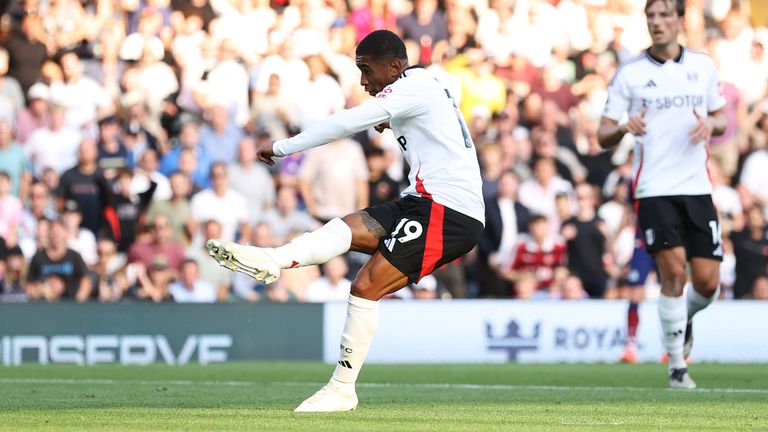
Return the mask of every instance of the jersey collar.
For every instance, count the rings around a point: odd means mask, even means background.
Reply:
[[[655,56],[650,52],[650,47],[644,51],[646,56],[654,65],[660,66],[666,62]],[[682,63],[683,58],[686,47],[680,46],[680,52],[677,57],[672,60],[677,63]]]
[[[424,69],[424,66],[420,65],[414,65],[407,68],[400,74],[399,78],[403,78],[409,76],[411,71],[418,69]]]

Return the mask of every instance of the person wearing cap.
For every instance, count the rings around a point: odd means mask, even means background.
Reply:
[[[6,172],[9,176],[11,183],[11,194],[22,198],[26,196],[29,184],[31,180],[31,165],[29,160],[22,148],[13,140],[11,124],[7,119],[0,118],[0,171]]]
[[[97,262],[97,247],[95,235],[89,230],[80,226],[83,218],[76,200],[66,200],[61,213],[61,218],[64,224],[66,230],[67,240],[67,246],[80,254],[87,265],[92,266]]]
[[[36,83],[32,85],[27,93],[27,106],[18,112],[15,122],[16,128],[16,140],[21,144],[25,144],[33,132],[38,129],[48,128],[50,124],[49,108],[50,96],[50,89],[45,83]]]

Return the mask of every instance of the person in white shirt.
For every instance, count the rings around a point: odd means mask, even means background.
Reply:
[[[169,290],[174,301],[178,303],[215,303],[217,298],[216,288],[208,282],[200,279],[198,263],[192,259],[185,259],[182,264],[179,279],[171,285]]]
[[[638,222],[644,236],[646,248],[654,257],[659,268],[661,288],[658,304],[662,330],[662,342],[668,353],[669,383],[671,387],[689,389],[697,387],[689,375],[685,359],[692,344],[692,316],[718,298],[719,266],[723,253],[720,224],[712,199],[712,185],[707,175],[708,139],[725,131],[727,120],[724,110],[725,100],[718,90],[715,62],[705,54],[689,50],[678,44],[678,34],[684,26],[685,0],[647,0],[645,10],[652,46],[639,56],[626,62],[618,68],[609,88],[609,95],[598,132],[598,138],[603,148],[615,147],[628,132],[635,136],[634,196],[637,201]],[[687,279],[686,263],[690,264],[693,289],[683,290]],[[629,121],[619,123],[625,114],[629,115]]]
[[[348,267],[343,257],[339,256],[333,258],[322,266],[323,272],[323,276],[314,281],[305,288],[304,295],[304,301],[309,302],[325,302],[346,301],[349,297],[351,285],[352,282],[345,277],[348,271]]]
[[[465,123],[449,91],[424,68],[409,67],[404,43],[395,33],[379,29],[365,37],[356,48],[356,63],[362,74],[360,83],[373,98],[353,108],[340,111],[291,138],[261,145],[258,150],[259,159],[270,166],[275,163],[273,159],[325,144],[373,127],[380,131],[391,128],[410,168],[409,185],[401,194],[401,200],[371,207],[331,220],[319,229],[295,238],[289,243],[276,248],[259,248],[212,240],[207,243],[209,252],[222,266],[251,275],[270,284],[279,278],[281,269],[321,264],[350,250],[372,255],[352,283],[346,322],[341,340],[340,359],[329,383],[297,407],[296,412],[354,411],[358,402],[354,387],[378,323],[379,299],[421,279],[441,266],[469,252],[476,244],[484,225],[484,203],[481,190],[482,181],[475,148]]]
[[[211,165],[210,174],[211,188],[201,191],[194,195],[191,202],[193,219],[200,224],[212,219],[217,220],[221,223],[222,234],[221,238],[227,241],[234,241],[239,232],[239,238],[246,239],[250,238],[250,212],[246,199],[238,192],[230,188],[227,166],[221,162],[217,162]]]

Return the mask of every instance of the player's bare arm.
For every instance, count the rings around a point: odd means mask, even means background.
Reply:
[[[648,109],[644,107],[640,114],[629,119],[627,123],[619,124],[618,121],[608,118],[602,116],[598,131],[598,139],[602,148],[607,149],[615,147],[627,133],[637,136],[645,135],[645,115]]]
[[[693,114],[697,118],[697,122],[691,130],[690,134],[692,142],[696,143],[703,140],[708,141],[711,136],[718,136],[723,134],[727,126],[727,118],[724,109],[721,109],[707,114],[709,115],[701,115],[694,107]]]

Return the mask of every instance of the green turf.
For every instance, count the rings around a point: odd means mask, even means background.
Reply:
[[[663,365],[370,365],[363,371],[358,389],[360,404],[356,412],[327,414],[293,414],[292,409],[327,379],[333,366],[314,363],[247,363],[218,365],[124,367],[28,366],[0,369],[0,431],[213,431],[236,430],[318,431],[461,431],[558,430],[725,430],[768,429],[768,365],[730,365],[696,364],[690,368],[701,389],[694,391],[667,390]]]

